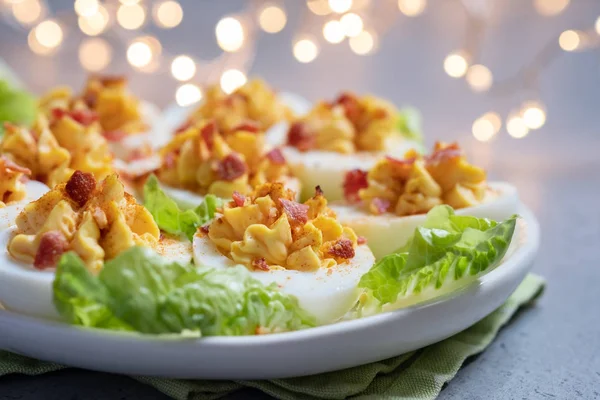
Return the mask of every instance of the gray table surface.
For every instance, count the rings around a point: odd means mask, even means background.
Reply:
[[[559,166],[536,170],[532,169],[504,168],[495,177],[512,181],[518,186],[523,201],[532,208],[541,223],[542,241],[534,271],[544,276],[548,283],[546,292],[535,307],[519,313],[485,352],[467,362],[457,375],[442,392],[440,399],[591,399],[600,398],[600,293],[600,271],[598,251],[600,244],[600,163],[585,166],[565,168]],[[164,395],[127,377],[73,369],[34,377],[27,377],[15,375],[0,378],[0,399],[167,399]],[[228,398],[267,398],[257,391],[242,391]]]

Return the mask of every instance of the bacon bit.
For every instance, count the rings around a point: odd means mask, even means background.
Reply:
[[[309,206],[304,204],[298,203],[297,202],[281,198],[279,200],[284,210],[292,222],[296,222],[305,223],[308,221],[308,214]]]
[[[214,121],[210,121],[202,128],[200,132],[201,136],[205,142],[209,150],[213,150],[212,149],[214,145],[214,136],[216,132],[216,124]]]
[[[260,128],[259,124],[255,121],[251,120],[245,120],[245,121],[238,125],[232,130],[233,132],[238,131],[247,131],[252,133],[256,133],[260,132]]]
[[[128,155],[128,161],[134,161],[143,159],[147,157],[151,152],[150,148],[146,147],[141,147],[143,148],[137,148],[132,151]]]
[[[17,164],[13,161],[5,156],[1,156],[0,159],[3,163],[5,169],[14,172],[18,172],[22,173],[26,175],[31,175],[31,170],[25,167],[21,166]]]
[[[361,108],[358,100],[354,94],[348,93],[343,93],[336,99],[335,104],[340,105],[344,108],[345,115],[352,123],[356,123],[360,117]]]
[[[289,145],[295,147],[301,151],[305,151],[309,150],[314,146],[315,142],[315,137],[309,132],[305,123],[301,122],[296,122],[289,128],[287,140]]]
[[[366,244],[368,239],[363,236],[358,236],[357,239],[357,244],[359,245]]]
[[[373,118],[376,119],[383,119],[388,117],[388,111],[383,108],[377,108],[373,113]]]
[[[246,197],[242,194],[237,191],[234,191],[232,197],[234,204],[239,207],[242,207],[244,204]]]
[[[345,180],[343,185],[344,191],[344,195],[347,201],[354,202],[360,201],[359,192],[360,190],[368,187],[367,172],[363,170],[357,169],[353,169],[355,170],[348,171],[345,176]]]
[[[127,79],[125,76],[121,75],[104,75],[102,76],[96,76],[95,79],[97,79],[101,84],[101,85],[105,87],[110,86],[123,85],[127,83]]]
[[[127,132],[120,130],[116,130],[112,131],[105,131],[103,132],[103,136],[110,142],[118,142],[120,141],[127,136]]]
[[[440,143],[438,141],[435,146],[436,149],[430,156],[426,157],[426,161],[428,164],[433,163],[439,163],[439,162],[461,157],[463,155],[462,151],[457,143],[453,143],[447,146],[442,148]]]
[[[60,119],[67,116],[84,126],[88,126],[95,122],[99,119],[98,115],[95,111],[89,110],[77,110],[69,111],[59,108],[55,108],[51,111],[54,118]]]
[[[107,227],[108,225],[107,215],[105,213],[100,207],[95,207],[92,213],[92,215],[99,229],[103,229]]]
[[[335,257],[347,259],[351,259],[355,256],[355,252],[352,241],[348,239],[343,238],[338,240],[327,252]]]
[[[386,155],[385,158],[391,163],[395,165],[402,166],[411,166],[415,163],[416,159],[415,157],[408,158],[404,159],[399,159],[389,156]]]
[[[68,246],[67,240],[61,232],[56,230],[46,232],[41,236],[39,246],[35,256],[33,266],[38,269],[43,269],[55,267],[63,253],[67,250]]]
[[[209,225],[204,225],[199,228],[201,232],[204,232],[202,233],[208,234],[209,232]]]
[[[264,257],[260,258],[257,258],[253,259],[251,265],[255,270],[268,271],[269,271],[269,267]]]
[[[80,207],[84,206],[91,196],[96,186],[96,181],[94,177],[91,173],[85,173],[79,170],[76,170],[66,184],[65,190],[69,197],[77,203]]]
[[[176,161],[176,155],[174,152],[170,152],[165,155],[163,161],[165,167],[167,168],[171,168],[175,167]]]
[[[187,121],[177,128],[174,134],[176,135],[181,133],[183,132],[192,126],[192,122],[191,121]]]
[[[323,190],[321,189],[320,185],[317,185],[315,188],[315,193],[314,197],[323,196],[324,194]]]
[[[235,153],[231,153],[224,158],[224,159],[220,161],[217,167],[217,174],[220,180],[232,181],[244,175],[247,170],[247,166],[243,160]]]
[[[374,207],[374,211],[378,214],[382,214],[386,212],[389,208],[391,204],[389,200],[381,198],[374,198],[370,204]]]
[[[284,158],[283,154],[279,148],[275,148],[270,151],[266,154],[267,159],[272,163],[276,165],[285,165],[286,161],[285,156]]]

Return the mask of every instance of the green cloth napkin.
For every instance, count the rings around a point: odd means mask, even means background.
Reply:
[[[500,328],[506,324],[519,308],[528,305],[542,293],[545,283],[541,277],[529,274],[507,301],[495,311],[471,327],[445,340],[416,351],[378,362],[339,371],[304,377],[266,381],[236,381],[178,380],[149,377],[133,376],[136,380],[153,386],[164,393],[176,399],[186,400],[215,399],[245,387],[255,388],[280,399],[343,399],[348,397],[404,400],[412,399],[417,400],[433,399],[438,396],[444,383],[452,379],[467,358],[484,350],[496,336]],[[0,376],[12,373],[35,375],[66,368],[65,366],[43,362],[0,350]]]

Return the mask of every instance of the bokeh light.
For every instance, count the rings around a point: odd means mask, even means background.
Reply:
[[[194,104],[198,102],[202,99],[202,92],[199,87],[191,83],[187,83],[180,86],[176,91],[176,96],[175,94],[177,104],[183,107],[188,106]]]
[[[469,67],[466,73],[466,80],[473,91],[480,92],[487,91],[492,85],[493,81],[493,77],[491,71],[485,66],[480,64],[476,64]]]
[[[63,39],[63,31],[60,25],[56,21],[50,20],[46,20],[37,25],[35,29],[35,36],[39,44],[45,47],[49,48],[53,48],[58,47],[61,43]]]
[[[236,69],[229,69],[224,72],[221,77],[220,81],[221,89],[227,94],[234,92],[238,88],[242,86],[247,82],[247,78],[245,74],[241,71]]]
[[[308,0],[307,5],[310,11],[312,12],[316,15],[322,16],[330,14],[332,11],[329,5],[328,0]]]
[[[39,55],[50,55],[54,53],[57,48],[55,47],[52,48],[46,47],[39,43],[36,37],[35,30],[36,29],[32,29],[28,35],[28,45],[31,51]]]
[[[600,35],[600,18],[599,16],[596,20],[595,24],[595,28],[596,32]]]
[[[88,17],[78,17],[78,25],[82,32],[90,36],[95,36],[101,34],[105,30],[108,25],[109,21],[109,14],[105,7],[100,4],[96,13]]]
[[[340,13],[340,14],[349,11],[352,7],[353,0],[328,0],[329,7],[333,12]]]
[[[530,129],[534,129],[533,130],[541,128],[546,122],[546,113],[544,108],[542,104],[538,102],[534,101],[530,101],[523,104],[521,111],[525,125]]]
[[[39,0],[23,0],[19,2],[12,5],[12,11],[13,15],[17,21],[23,25],[28,26],[32,25],[36,22],[43,16],[44,10]]]
[[[375,38],[374,33],[367,31],[362,31],[359,35],[349,38],[349,46],[353,52],[359,55],[366,55],[373,51],[375,44]]]
[[[112,50],[109,44],[104,39],[98,38],[88,38],[81,42],[79,49],[79,59],[82,66],[88,71],[97,72],[103,70],[110,62],[112,55]]]
[[[155,4],[153,10],[153,16],[156,23],[159,27],[167,29],[173,28],[179,25],[183,18],[183,11],[181,5],[176,1],[172,0],[168,0]]]
[[[557,15],[564,11],[569,4],[571,0],[534,0],[533,3],[536,10],[539,14],[546,16],[552,16]]]
[[[315,41],[309,38],[304,38],[296,41],[293,47],[293,53],[295,57],[299,62],[306,63],[312,62],[318,55],[319,49]]]
[[[508,118],[506,122],[506,128],[509,135],[515,138],[524,138],[529,133],[529,129],[526,124],[524,120],[519,113],[513,112]]]
[[[324,38],[330,43],[334,44],[341,43],[345,38],[345,34],[340,21],[336,20],[332,20],[325,23],[322,29]]]
[[[82,17],[88,17],[95,14],[98,10],[99,6],[99,0],[76,0],[74,3],[74,7],[76,14]]]
[[[477,118],[479,119],[475,120],[472,126],[472,133],[475,138],[479,141],[486,142],[490,140],[495,136],[496,132],[493,123],[487,119],[481,118]]]
[[[448,75],[454,78],[459,78],[465,75],[468,67],[468,62],[465,56],[462,52],[455,52],[450,54],[445,58],[444,63],[444,69]]]
[[[340,22],[345,35],[349,37],[353,37],[358,35],[362,32],[364,25],[362,18],[358,15],[354,13],[346,13],[340,20]]]
[[[259,14],[259,23],[264,32],[271,33],[277,33],[281,31],[285,26],[287,21],[287,17],[285,11],[281,8],[277,6],[273,5],[268,5],[261,10]]]
[[[244,42],[244,30],[242,24],[238,19],[231,17],[227,17],[220,20],[216,26],[215,32],[218,44],[224,51],[234,52],[240,49]]]
[[[191,79],[195,75],[196,71],[196,65],[194,61],[189,56],[181,55],[176,57],[173,61],[171,65],[171,72],[175,79],[182,81],[186,81]]]
[[[153,54],[152,50],[150,46],[146,41],[141,40],[137,40],[130,44],[127,50],[127,59],[130,64],[135,67],[139,68],[144,67],[150,64],[153,59]]]
[[[140,28],[144,24],[146,16],[145,10],[142,6],[138,4],[134,4],[128,5],[123,4],[118,7],[117,13],[117,20],[120,26],[128,30],[134,30]]]
[[[407,16],[412,17],[420,15],[425,9],[427,4],[426,0],[398,0],[398,7],[402,13]]]
[[[573,51],[577,49],[580,45],[581,41],[580,33],[576,31],[572,30],[568,30],[561,33],[559,37],[559,44],[562,49],[566,51]]]

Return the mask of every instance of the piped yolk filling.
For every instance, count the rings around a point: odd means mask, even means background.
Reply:
[[[0,209],[10,203],[21,200],[26,196],[26,188],[23,181],[31,174],[31,171],[16,164],[4,156],[0,156]]]
[[[314,197],[302,204],[294,201],[294,193],[279,183],[268,183],[260,186],[248,197],[236,194],[233,201],[224,207],[220,216],[209,225],[207,233],[200,230],[198,234],[207,234],[210,240],[222,254],[252,270],[286,269],[304,271],[312,271],[322,268],[332,268],[339,264],[347,263],[354,257],[357,244],[357,236],[351,228],[344,227],[336,220],[335,213],[327,207],[327,201],[319,189]]]

